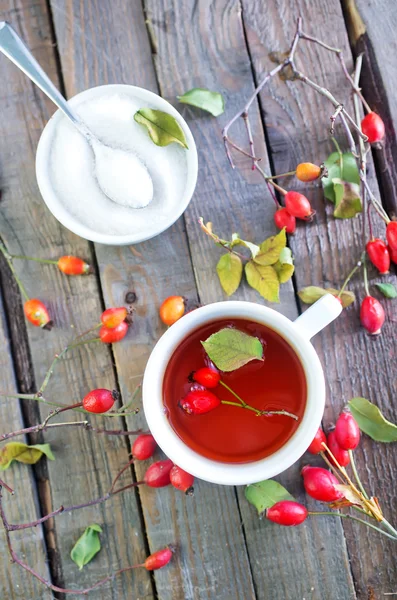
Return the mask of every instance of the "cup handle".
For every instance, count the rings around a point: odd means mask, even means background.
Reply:
[[[302,336],[309,340],[328,325],[339,316],[342,311],[342,305],[335,297],[330,294],[326,294],[317,301],[294,321],[294,325]]]

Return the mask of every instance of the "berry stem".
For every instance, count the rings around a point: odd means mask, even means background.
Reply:
[[[312,516],[332,516],[344,518],[356,521],[365,525],[377,531],[383,535],[397,542],[397,531],[396,535],[392,535],[386,532],[375,525],[357,517],[355,517],[349,514],[343,514],[345,513],[327,511],[315,512],[309,511],[308,514]]]
[[[247,406],[246,402],[235,392],[226,384],[221,380],[219,382],[220,386],[221,385],[231,393],[234,397],[238,399],[242,406],[245,407]]]
[[[198,221],[203,231],[210,237],[218,244],[227,250],[229,253],[234,254],[244,261],[249,260],[245,256],[234,250],[229,247],[229,242],[225,241],[220,238],[215,234],[205,225],[202,217],[200,217]]]
[[[142,385],[143,384],[139,384],[134,391],[132,396],[130,400],[119,408],[119,409],[115,412],[120,413],[127,410],[135,400],[137,396],[141,389]]]
[[[286,172],[287,173],[278,174],[270,176],[267,176],[267,179],[270,180],[271,180],[283,177],[295,175],[296,171],[295,169],[294,171]]]
[[[33,433],[40,431],[64,427],[79,427],[97,434],[113,435],[118,436],[126,436],[139,435],[145,432],[141,429],[133,431],[128,431],[120,429],[116,430],[101,428],[95,428],[87,421],[73,421],[69,422],[55,423],[47,424],[43,427],[43,424],[36,425],[16,431],[0,435],[0,442],[16,437]],[[3,485],[1,481],[0,479],[0,485]]]
[[[287,191],[283,188],[277,184],[272,180],[267,178],[268,183],[274,187],[280,193],[285,196],[287,193]]]
[[[367,268],[365,258],[364,256],[363,265],[363,273],[364,285],[365,291],[367,296],[370,296],[368,280]]]
[[[26,260],[33,261],[45,264],[52,264],[57,265],[58,261],[57,260],[43,259],[37,257],[33,257],[22,255],[10,255],[12,259],[22,259]]]
[[[4,245],[0,242],[0,250],[6,260],[14,278],[19,288],[21,293],[25,300],[27,302],[30,298],[25,288],[16,272],[12,261],[12,257],[9,253]]]
[[[288,412],[284,410],[270,411],[262,411],[251,406],[247,404],[242,405],[242,404],[236,402],[221,400],[221,404],[233,406],[246,409],[255,412],[257,416],[261,416],[282,415],[287,416],[292,418],[298,421],[298,417],[292,413]]]
[[[361,492],[365,498],[365,499],[369,500],[369,498],[361,481],[357,470],[352,450],[350,448],[348,451],[350,459],[350,462],[355,479]]]
[[[363,253],[353,269],[350,272],[347,276],[340,289],[337,296],[340,298],[344,291],[347,285],[353,276],[361,267],[362,266],[365,255],[365,253]]]

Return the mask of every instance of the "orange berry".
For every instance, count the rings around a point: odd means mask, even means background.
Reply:
[[[170,296],[164,300],[159,310],[160,317],[163,323],[169,326],[173,324],[183,316],[185,312],[185,301],[183,297],[179,296]]]
[[[49,315],[48,311],[46,307],[40,300],[36,299],[30,299],[25,302],[24,307],[24,313],[28,321],[30,321],[33,325],[44,328],[48,329],[52,329],[52,322]]]
[[[309,162],[305,163],[300,163],[296,168],[296,177],[301,181],[305,182],[309,182],[313,181],[317,179],[321,176],[322,171],[321,167]]]
[[[80,258],[73,256],[67,255],[59,258],[58,263],[58,267],[64,274],[71,275],[77,275],[88,274],[90,271],[90,265],[88,264]]]
[[[124,338],[127,333],[128,329],[128,325],[124,320],[120,324],[113,328],[109,328],[105,326],[101,326],[99,333],[100,340],[104,343],[115,343],[120,341]]]
[[[118,307],[112,308],[107,309],[102,313],[101,317],[101,321],[106,328],[112,329],[116,327],[126,319],[128,312],[125,307]]]

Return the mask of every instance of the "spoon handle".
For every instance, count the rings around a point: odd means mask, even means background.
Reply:
[[[47,75],[38,63],[22,40],[11,26],[11,25],[4,21],[0,21],[0,50],[34,82],[64,113],[78,128],[82,126],[75,115],[70,109],[66,100],[53,84]]]

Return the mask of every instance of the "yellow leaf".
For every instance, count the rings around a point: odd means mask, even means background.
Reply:
[[[248,284],[253,288],[258,291],[263,298],[271,302],[279,302],[279,285],[280,285],[277,273],[272,266],[263,266],[256,264],[251,260],[246,264],[245,269]]]
[[[284,228],[276,236],[272,236],[264,241],[260,246],[260,251],[255,257],[255,262],[260,265],[264,266],[268,266],[276,263],[278,260],[281,252],[286,245],[286,233]]]
[[[26,444],[18,442],[10,442],[0,449],[0,471],[5,470],[9,467],[14,460],[26,464],[34,464],[45,454],[49,459],[54,460],[54,458],[49,444],[38,444],[33,446],[29,446]]]
[[[236,254],[227,253],[220,258],[216,268],[221,285],[223,289],[228,296],[232,295],[238,288],[241,281],[243,268],[241,260]]]

